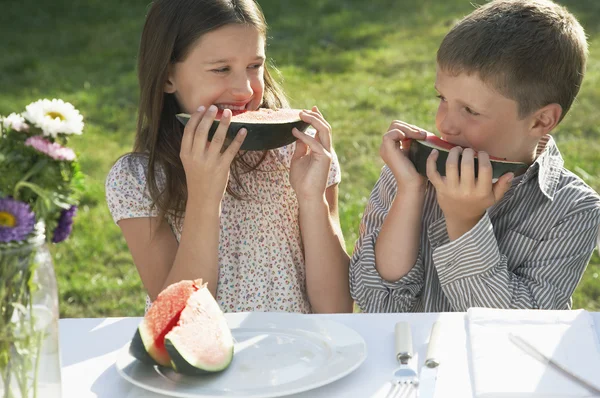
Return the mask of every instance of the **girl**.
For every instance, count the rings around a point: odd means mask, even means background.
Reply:
[[[348,257],[339,225],[337,191],[340,175],[339,164],[331,146],[331,128],[316,107],[301,112],[299,116],[316,130],[314,136],[295,131],[297,143],[275,150],[260,152],[239,151],[246,132],[242,128],[227,149],[222,148],[232,114],[247,110],[287,107],[286,98],[265,67],[266,24],[259,6],[252,0],[156,0],[150,8],[142,34],[138,62],[140,89],[139,117],[134,152],[119,159],[109,173],[106,183],[107,202],[114,220],[121,229],[150,300],[166,287],[180,280],[202,278],[224,311],[352,312],[348,283]],[[207,140],[209,127],[218,112],[222,113],[220,126],[211,142]],[[174,118],[179,111],[193,114],[185,128]]]

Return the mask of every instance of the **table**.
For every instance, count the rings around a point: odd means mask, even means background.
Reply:
[[[399,321],[408,321],[411,325],[413,344],[419,368],[422,364],[431,327],[436,320],[444,321],[444,332],[440,339],[441,354],[444,361],[438,375],[436,398],[451,397],[471,397],[472,393],[468,368],[466,332],[464,313],[420,313],[362,314],[308,315],[301,316],[321,317],[339,322],[352,328],[362,335],[367,345],[368,355],[364,363],[348,376],[322,387],[302,393],[287,396],[291,398],[360,397],[375,397],[388,387],[393,370],[398,366],[394,357],[394,324]],[[160,398],[165,396],[147,391],[132,385],[118,374],[114,364],[119,350],[130,341],[142,318],[90,318],[70,319],[60,319],[60,343],[62,367],[63,398],[84,398],[88,397],[107,398],[133,398],[137,397]],[[600,313],[592,313],[597,332],[600,336]],[[226,317],[245,316],[241,314],[226,314]]]

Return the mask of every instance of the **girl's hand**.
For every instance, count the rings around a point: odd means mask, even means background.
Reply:
[[[426,178],[420,175],[406,155],[410,146],[411,139],[423,139],[426,135],[425,131],[417,127],[395,119],[391,124],[387,132],[383,137],[382,143],[380,147],[380,155],[392,172],[397,182],[399,191],[409,192],[418,189],[423,188],[426,182]]]
[[[188,198],[200,199],[209,205],[219,205],[224,194],[229,177],[230,165],[246,136],[246,129],[240,129],[235,138],[223,152],[223,146],[231,119],[232,113],[228,108],[224,110],[218,127],[211,141],[208,141],[208,132],[217,113],[217,106],[211,105],[207,110],[202,106],[191,117],[185,127],[181,144],[180,157],[185,171],[188,193]]]
[[[432,151],[427,161],[427,176],[435,188],[439,205],[445,216],[449,236],[451,240],[457,239],[476,225],[489,207],[500,201],[510,187],[514,173],[506,173],[498,179],[496,183],[492,183],[492,166],[488,154],[484,152],[478,152],[478,177],[475,178],[474,160],[475,152],[469,148],[454,147],[450,151],[446,163],[446,176],[442,178],[437,170],[436,161],[439,154],[437,150]],[[460,176],[458,163],[462,152],[462,160],[460,166]]]
[[[300,113],[301,119],[311,125],[317,131],[314,138],[294,128],[293,133],[298,139],[294,153],[291,161],[290,172],[290,182],[297,195],[299,201],[324,200],[325,192],[332,158],[331,151],[331,127],[322,115],[316,106],[310,111],[305,110]]]

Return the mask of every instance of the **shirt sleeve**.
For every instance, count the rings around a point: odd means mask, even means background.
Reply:
[[[471,230],[458,239],[440,246],[433,250],[433,261],[438,273],[443,292],[456,311],[465,311],[471,307],[514,308],[529,309],[571,309],[571,296],[576,287],[595,248],[600,222],[600,208],[595,197],[586,202],[580,203],[556,223],[541,241],[533,241],[512,231],[511,244],[504,246],[523,251],[528,244],[531,248],[530,254],[517,264],[509,264],[507,255],[501,252],[493,230],[493,226],[487,213],[482,218]]]
[[[152,201],[146,186],[147,157],[140,155],[131,154],[121,157],[113,166],[106,177],[105,186],[106,199],[109,210],[115,223],[123,219],[145,217],[157,217],[157,211],[152,208]]]
[[[395,178],[388,167],[384,166],[379,179],[372,192],[361,222],[359,238],[356,244],[350,264],[350,285],[351,295],[361,309],[366,312],[410,312],[424,286],[424,266],[420,250],[416,262],[408,273],[397,281],[390,282],[382,278],[376,268],[375,246],[379,232],[395,198],[397,190]]]

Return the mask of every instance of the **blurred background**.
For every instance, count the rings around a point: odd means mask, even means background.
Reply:
[[[19,111],[38,98],[60,98],[73,104],[83,114],[85,123],[84,135],[69,141],[77,152],[87,179],[87,185],[71,237],[67,242],[52,248],[59,286],[61,317],[141,316],[144,312],[144,291],[124,240],[107,209],[104,193],[104,181],[110,167],[120,155],[131,150],[135,131],[137,98],[136,55],[141,31],[149,0],[55,0],[51,2],[28,0],[0,0],[0,116]],[[435,53],[443,36],[454,23],[474,8],[469,0],[259,0],[270,26],[267,54],[279,71],[279,76],[294,108],[307,108],[317,104],[333,128],[334,143],[343,171],[340,187],[340,214],[348,251],[352,253],[362,212],[383,164],[378,154],[381,137],[392,119],[401,119],[435,132],[434,118],[438,102],[434,88]],[[558,0],[577,16],[589,35],[590,53],[587,75],[577,101],[554,134],[567,166],[596,190],[600,189],[600,0]],[[574,307],[600,311],[600,259],[596,251],[574,296]]]

